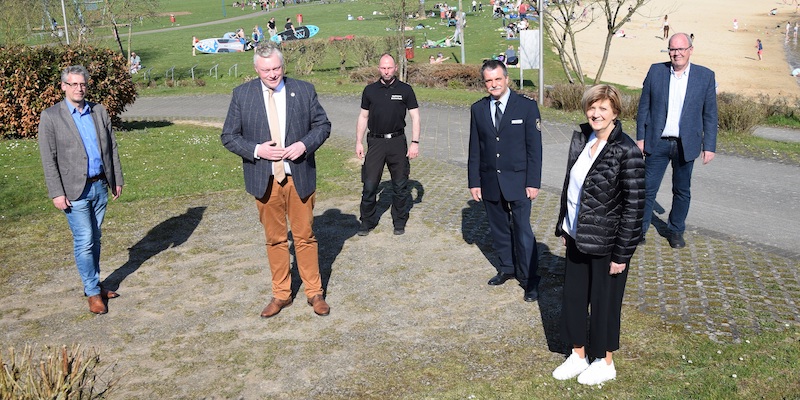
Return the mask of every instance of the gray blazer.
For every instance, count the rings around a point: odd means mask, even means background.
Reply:
[[[254,158],[254,151],[257,144],[272,140],[263,95],[262,85],[260,79],[254,79],[235,88],[223,127],[221,137],[222,144],[229,150],[242,158],[245,185],[247,192],[258,198],[262,198],[266,192],[272,170],[272,161]],[[286,146],[302,141],[306,148],[306,153],[291,163],[292,178],[299,197],[305,199],[316,191],[316,167],[314,153],[329,137],[331,130],[331,124],[318,100],[317,94],[312,84],[290,78],[284,78],[286,94]]]
[[[46,184],[50,198],[65,196],[71,201],[79,198],[87,184],[88,158],[79,132],[66,104],[66,99],[43,111],[38,129],[38,139]],[[116,140],[107,111],[101,104],[87,102],[95,125],[106,179],[109,187],[115,190],[116,186],[123,186],[124,184]]]
[[[715,75],[711,69],[695,64],[691,64],[685,98],[679,124],[679,130],[685,161],[695,160],[703,150],[715,152],[718,127],[718,114]],[[654,145],[660,138],[665,127],[669,100],[670,62],[652,64],[644,82],[637,113],[637,140],[644,140],[644,154],[651,153]]]

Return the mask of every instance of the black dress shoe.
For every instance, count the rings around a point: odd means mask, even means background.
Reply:
[[[498,274],[491,278],[488,282],[489,285],[495,286],[504,284],[507,280],[515,278],[514,277],[514,275],[510,274],[498,273]]]
[[[538,290],[531,290],[527,292],[526,292],[524,296],[524,301],[527,302],[535,302],[538,298]]]
[[[393,230],[393,234],[396,235],[403,235],[405,232],[404,228],[396,228]]]
[[[679,233],[671,232],[668,238],[669,245],[673,248],[679,249],[680,248],[684,248],[686,244],[683,238],[683,233]]]

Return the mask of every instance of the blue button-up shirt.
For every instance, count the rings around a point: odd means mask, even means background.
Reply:
[[[88,104],[84,103],[83,110],[80,110],[67,100],[67,105],[81,137],[88,158],[87,177],[94,177],[103,173],[103,166],[97,136],[96,128],[92,117],[90,108]]]

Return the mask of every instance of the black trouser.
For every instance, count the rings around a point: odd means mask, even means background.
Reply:
[[[629,267],[620,274],[610,276],[610,266],[611,256],[598,256],[582,253],[577,247],[574,239],[567,235],[567,242],[562,310],[563,330],[564,338],[568,345],[587,346],[585,354],[595,358],[604,358],[607,352],[613,352],[619,349],[621,310]],[[589,333],[587,339],[587,316],[589,320]]]
[[[388,166],[394,193],[391,210],[394,229],[404,229],[409,216],[410,194],[408,188],[408,182],[410,171],[410,165],[407,155],[407,146],[405,134],[390,138],[381,138],[367,137],[368,149],[362,171],[363,192],[360,208],[362,228],[373,229],[378,223],[379,215],[376,215],[377,193],[383,172],[384,165]]]

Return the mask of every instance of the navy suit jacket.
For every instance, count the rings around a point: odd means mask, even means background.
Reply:
[[[718,127],[718,115],[715,76],[714,72],[707,68],[696,64],[691,64],[688,79],[687,88],[679,124],[679,133],[684,154],[684,160],[688,162],[697,158],[703,150],[715,152]],[[644,154],[651,153],[654,145],[660,138],[665,127],[669,100],[670,62],[652,64],[644,82],[637,113],[637,140],[644,140]]]
[[[46,184],[49,196],[54,198],[62,195],[73,201],[79,198],[87,185],[88,158],[82,139],[65,100],[64,100],[42,111],[38,132],[38,139]],[[105,176],[109,187],[115,192],[117,186],[123,186],[124,184],[117,144],[109,116],[104,106],[87,101],[94,123]]]
[[[490,108],[491,95],[484,98],[471,105],[471,118],[468,165],[468,188],[480,187],[483,198],[490,201],[499,201],[502,197],[509,201],[515,201],[527,198],[525,187],[541,188],[542,152],[540,113],[536,101],[520,95],[512,91],[501,120],[499,130],[494,128]]]
[[[233,94],[220,139],[226,148],[242,158],[246,191],[257,198],[262,198],[266,192],[272,171],[272,161],[255,158],[254,153],[256,145],[273,139],[270,131],[261,81],[254,79],[235,88]],[[284,77],[286,96],[286,147],[299,141],[303,142],[306,148],[306,153],[294,161],[290,161],[293,181],[299,197],[305,199],[316,191],[316,167],[314,153],[329,137],[331,130],[331,124],[318,100],[317,93],[311,83]]]

